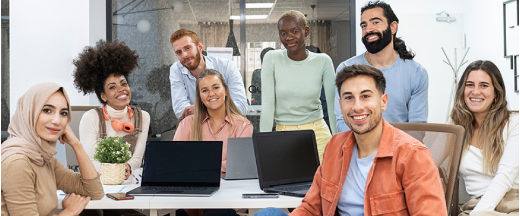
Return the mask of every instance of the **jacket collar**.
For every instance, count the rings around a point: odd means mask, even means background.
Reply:
[[[394,152],[393,150],[395,149],[394,142],[394,132],[395,128],[389,123],[384,119],[382,119],[383,123],[383,130],[380,142],[378,149],[378,151],[375,157],[377,158],[388,157],[392,157]],[[356,142],[355,137],[353,131],[348,131],[347,141],[345,143],[343,147],[343,152],[353,152],[354,143]]]

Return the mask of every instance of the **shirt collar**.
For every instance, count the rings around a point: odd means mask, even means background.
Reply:
[[[202,122],[203,123],[209,120],[210,118],[209,114],[207,112],[206,115]],[[230,122],[228,116],[226,115],[225,119],[224,117],[224,122],[230,123],[228,122]]]

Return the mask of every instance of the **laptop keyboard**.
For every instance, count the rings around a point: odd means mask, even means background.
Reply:
[[[282,187],[276,188],[277,190],[282,191],[292,191],[307,190],[309,189],[311,185],[300,185],[298,186]]]
[[[181,186],[142,186],[142,189],[144,190],[148,190],[167,191],[178,191],[182,190],[187,191],[192,190],[190,191],[199,190],[206,190],[209,188],[207,187],[199,187]]]

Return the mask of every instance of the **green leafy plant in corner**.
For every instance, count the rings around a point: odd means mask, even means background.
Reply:
[[[103,139],[99,139],[95,152],[94,159],[98,160],[101,163],[125,163],[130,160],[131,156],[131,152],[129,150],[130,145],[126,142],[123,137],[110,136]]]

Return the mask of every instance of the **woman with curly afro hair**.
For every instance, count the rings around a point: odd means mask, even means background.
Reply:
[[[131,100],[131,90],[128,80],[128,76],[137,65],[138,55],[123,42],[116,41],[112,42],[108,42],[100,40],[95,47],[87,46],[73,62],[76,68],[74,72],[74,84],[77,89],[85,94],[94,92],[103,106],[90,110],[84,114],[80,122],[79,131],[81,142],[90,158],[93,160],[94,152],[99,138],[104,138],[108,136],[121,136],[130,144],[131,158],[126,164],[126,180],[130,176],[131,170],[136,169],[141,167],[141,165],[148,133],[150,120],[150,114],[137,107],[132,107],[129,105]],[[99,171],[99,162],[94,161],[95,168]]]

